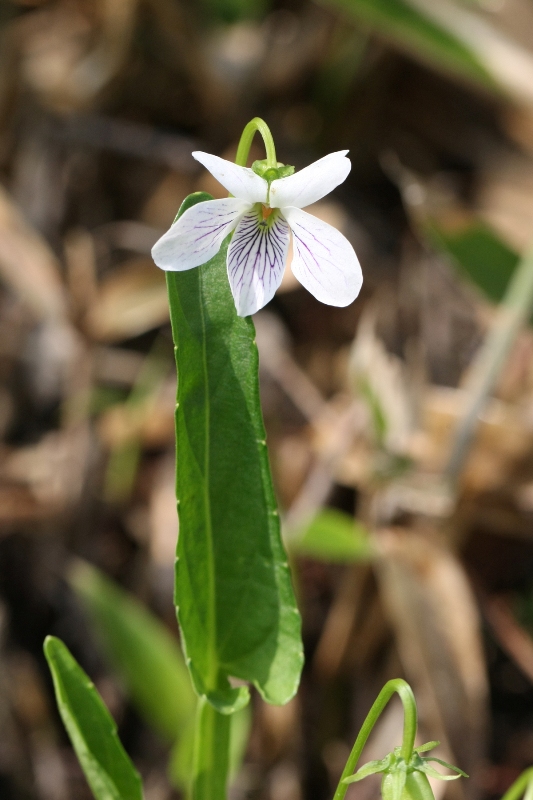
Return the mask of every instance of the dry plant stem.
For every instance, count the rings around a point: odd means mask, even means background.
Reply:
[[[407,763],[412,758],[417,728],[417,710],[415,698],[410,686],[402,679],[394,679],[387,682],[381,691],[369,712],[358,735],[342,774],[336,791],[333,800],[344,800],[349,784],[343,784],[343,780],[354,773],[359,759],[370,734],[379,717],[394,693],[398,693],[404,708],[404,720],[403,739],[401,749],[401,756]]]
[[[503,300],[498,309],[496,320],[475,360],[466,389],[468,395],[466,411],[456,430],[449,461],[444,475],[453,486],[457,485],[478,425],[479,417],[498,380],[512,346],[521,327],[527,323],[533,308],[533,248],[531,248],[521,261],[512,277]]]
[[[530,767],[523,772],[509,788],[502,797],[501,800],[519,800],[527,789],[529,785],[533,783],[533,767]]]

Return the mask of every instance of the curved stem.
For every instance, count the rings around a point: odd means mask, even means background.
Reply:
[[[523,795],[527,788],[529,783],[533,781],[533,766],[525,770],[514,782],[505,793],[500,800],[518,800]]]
[[[393,679],[386,683],[371,708],[361,728],[342,774],[333,800],[343,800],[349,785],[341,781],[353,774],[365,744],[377,720],[394,693],[398,693],[402,702],[404,710],[404,723],[401,756],[408,763],[412,757],[417,729],[417,710],[415,698],[411,688],[407,682],[401,679]],[[506,798],[506,800],[516,800],[516,798]]]
[[[268,125],[260,118],[256,117],[249,122],[245,127],[241,136],[235,160],[235,163],[240,166],[246,166],[249,153],[254,136],[256,132],[260,133],[263,139],[265,145],[267,165],[269,168],[273,167],[277,167],[277,161],[274,141]]]

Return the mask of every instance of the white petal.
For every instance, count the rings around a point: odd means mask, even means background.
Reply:
[[[242,218],[230,243],[227,260],[228,276],[238,314],[245,317],[256,312],[272,299],[281,282],[290,240],[289,227],[281,215],[276,212],[276,219],[263,221],[261,212],[252,210]]]
[[[249,168],[239,166],[231,162],[216,156],[199,151],[192,152],[193,157],[209,170],[212,175],[235,197],[250,203],[261,202],[266,203],[268,185],[266,181],[255,173]]]
[[[352,246],[344,236],[332,226],[297,208],[286,208],[282,211],[290,226],[293,236],[293,258],[291,266],[294,275],[317,299],[326,304],[337,306],[348,306],[357,296],[361,288],[363,278],[359,262]]]
[[[176,271],[187,270],[204,264],[217,254],[224,239],[236,226],[241,218],[250,208],[250,204],[235,198],[224,199],[201,202],[189,208],[156,243],[152,249],[152,257],[157,266],[165,270]]]
[[[275,180],[271,184],[269,201],[271,206],[280,208],[289,207],[303,208],[319,200],[330,192],[345,180],[351,170],[351,162],[346,156],[348,149],[330,154],[289,177]]]

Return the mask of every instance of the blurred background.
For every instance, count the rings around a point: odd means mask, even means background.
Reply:
[[[145,781],[147,800],[183,798],[195,702],[179,650],[172,601],[172,575],[177,523],[173,488],[175,375],[164,276],[150,260],[150,247],[171,223],[183,198],[194,190],[223,191],[189,154],[194,148],[232,158],[244,123],[259,114],[273,129],[280,160],[300,168],[329,152],[349,147],[353,169],[346,183],[309,210],[344,231],[359,255],[365,279],[360,299],[344,310],[322,306],[287,274],[276,298],[257,317],[263,400],[271,458],[304,626],[306,665],[299,695],[285,707],[267,707],[254,696],[253,713],[236,720],[232,800],[325,800],[331,796],[360,724],[384,681],[402,675],[413,685],[420,707],[422,741],[440,739],[439,755],[466,770],[472,778],[434,787],[438,799],[497,798],[533,759],[533,335],[529,324],[533,307],[533,135],[533,1],[526,0],[1,0],[0,15],[0,794],[1,800],[82,800],[91,797],[57,715],[41,645],[46,634],[61,636],[98,686]],[[363,759],[380,758],[401,740],[402,708],[392,702],[376,729]],[[370,779],[349,789],[351,800],[375,800],[380,784]]]

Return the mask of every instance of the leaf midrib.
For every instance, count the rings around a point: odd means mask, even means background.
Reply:
[[[201,266],[199,272],[199,301],[201,322],[202,344],[202,364],[204,375],[204,400],[205,412],[204,423],[205,427],[204,436],[204,479],[203,483],[204,499],[204,506],[206,518],[206,532],[208,559],[208,604],[207,627],[209,646],[209,683],[208,690],[212,691],[216,689],[219,668],[216,645],[216,607],[215,578],[212,519],[211,509],[210,482],[210,389],[207,353],[207,335],[204,304],[202,300],[203,294],[203,275]]]

